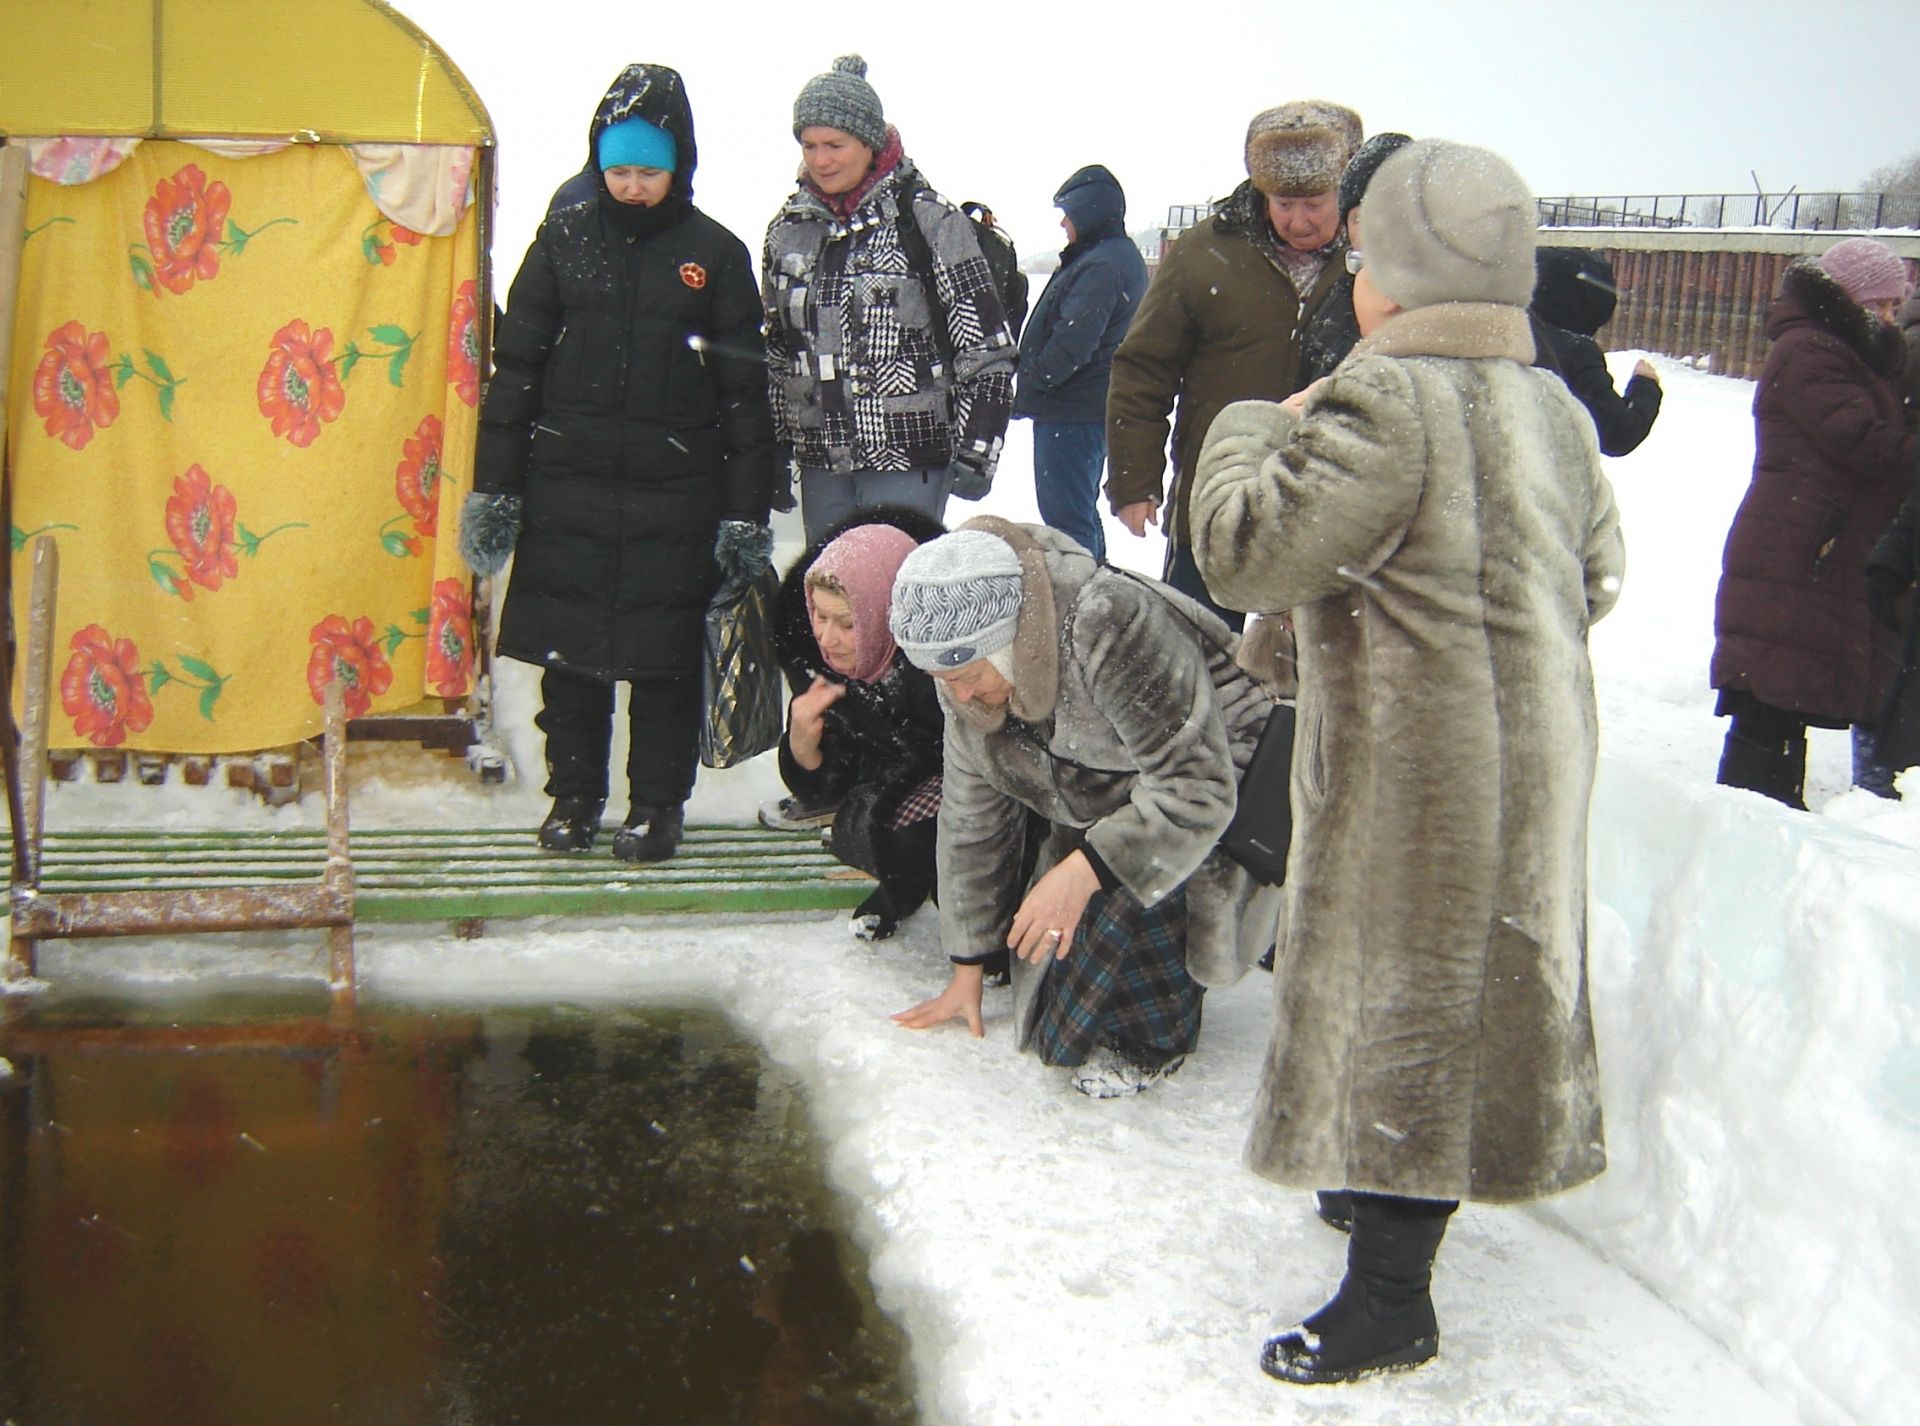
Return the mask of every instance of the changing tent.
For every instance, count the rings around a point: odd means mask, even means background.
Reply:
[[[35,534],[57,536],[61,576],[53,649],[50,745],[218,755],[284,746],[319,732],[325,684],[340,679],[349,718],[371,725],[450,717],[476,689],[474,585],[455,551],[454,520],[469,481],[492,302],[486,264],[494,134],[483,106],[456,67],[422,32],[378,0],[11,0],[0,58],[0,134],[7,138],[0,196],[0,362],[7,505],[17,591]]]

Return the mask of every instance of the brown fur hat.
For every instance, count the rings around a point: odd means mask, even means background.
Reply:
[[[1342,173],[1364,137],[1361,116],[1348,108],[1323,100],[1291,101],[1256,115],[1248,127],[1245,151],[1246,167],[1255,187],[1269,195],[1283,197],[1307,197],[1338,190]]]

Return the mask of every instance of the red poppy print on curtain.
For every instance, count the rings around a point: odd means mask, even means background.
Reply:
[[[473,650],[471,602],[466,581],[450,577],[437,582],[434,587],[428,621],[425,675],[427,683],[439,694],[446,697],[457,697],[467,690]]]
[[[341,681],[346,715],[351,718],[367,715],[373,697],[384,694],[392,684],[393,672],[376,639],[371,621],[363,617],[349,625],[343,616],[334,613],[311,629],[309,639],[314,646],[307,669],[307,682],[315,703],[323,703],[326,685],[336,677]]]
[[[428,415],[421,421],[413,436],[404,443],[402,460],[396,469],[396,492],[401,503],[413,520],[416,532],[421,535],[433,535],[436,530],[442,467],[443,426],[438,416]]]
[[[383,217],[376,220],[363,231],[361,243],[363,256],[370,265],[391,266],[396,258],[396,246],[417,246],[424,240],[421,234]]]
[[[105,332],[89,333],[79,321],[69,321],[45,339],[46,352],[35,370],[32,386],[35,413],[45,418],[45,432],[76,451],[85,448],[96,430],[110,426],[119,414],[120,402],[110,368],[109,342]]]
[[[190,164],[160,183],[144,209],[143,226],[152,258],[152,280],[171,293],[185,294],[198,279],[212,279],[219,273],[219,243],[231,204],[231,192],[221,181],[208,182],[198,166]]]
[[[191,598],[189,581],[211,591],[219,590],[224,580],[237,576],[238,568],[235,545],[236,507],[234,496],[226,487],[213,485],[205,470],[196,463],[174,481],[174,495],[167,501],[165,521],[166,533],[185,565],[184,576],[168,574],[182,598]]]
[[[454,387],[460,399],[470,407],[477,405],[480,375],[480,341],[475,280],[469,279],[460,284],[450,311],[446,370],[448,383]]]
[[[296,319],[275,332],[267,361],[256,387],[259,411],[270,420],[274,436],[285,436],[295,447],[309,447],[321,432],[322,424],[337,420],[345,405],[345,391],[331,363],[332,331],[326,328],[310,331],[306,322]]]
[[[144,684],[138,651],[130,639],[115,640],[103,626],[92,624],[78,631],[69,642],[73,653],[60,684],[63,710],[73,719],[74,732],[99,748],[121,745],[129,732],[140,733],[152,723],[153,709]]]

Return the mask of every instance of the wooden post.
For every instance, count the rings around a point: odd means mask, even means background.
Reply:
[[[49,716],[50,670],[58,569],[57,545],[51,536],[40,535],[32,546],[33,573],[26,633],[27,651],[24,678],[24,716],[19,754],[10,766],[19,786],[19,811],[14,823],[14,878],[10,901],[14,913],[6,976],[10,980],[35,974],[35,939],[21,933],[20,904],[38,894],[42,861],[47,732]]]
[[[27,156],[24,146],[9,142],[0,145],[0,528],[11,529],[11,480],[7,465],[12,342],[17,300],[20,258],[24,242],[24,217]],[[0,633],[8,646],[0,650],[0,745],[6,776],[6,801],[13,838],[12,871],[17,881],[24,868],[21,831],[23,824],[12,697],[16,650],[11,647],[11,633]],[[11,609],[11,555],[0,560],[0,613]]]
[[[354,875],[349,853],[349,826],[345,764],[347,741],[343,691],[338,678],[328,683],[323,696],[324,739],[323,758],[327,823],[327,861],[323,879],[328,887],[353,901]],[[336,1010],[351,1008],[357,991],[353,929],[351,920],[329,927],[329,981]]]
[[[11,351],[24,233],[25,192],[29,158],[23,145],[9,141],[0,147],[0,459],[6,450],[8,401],[10,396]]]

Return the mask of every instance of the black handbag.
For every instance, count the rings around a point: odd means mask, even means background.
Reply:
[[[1296,710],[1290,703],[1275,703],[1240,781],[1235,815],[1219,839],[1218,847],[1259,881],[1276,886],[1284,882],[1291,836],[1290,774]]]

